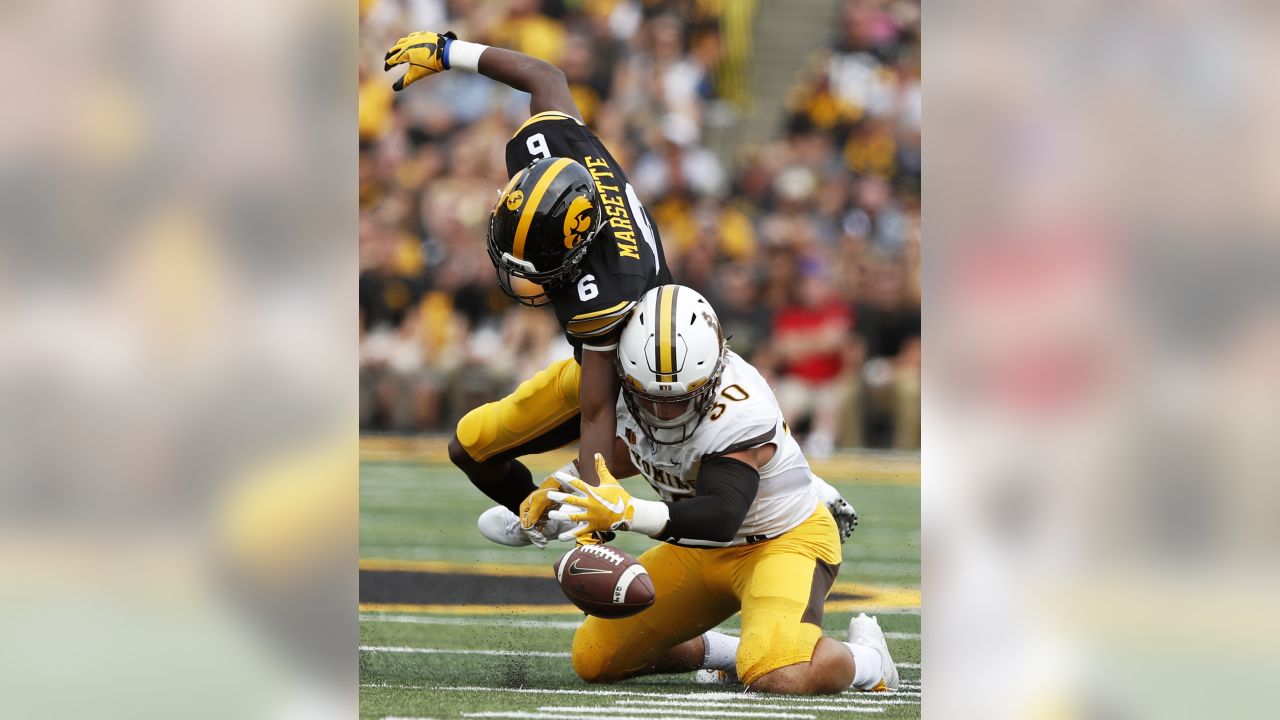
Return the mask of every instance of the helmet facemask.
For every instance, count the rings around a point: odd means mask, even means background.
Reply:
[[[499,252],[491,238],[487,243],[489,256],[497,274],[499,288],[508,296],[527,307],[539,307],[549,304],[562,289],[576,280],[579,266],[584,258],[593,235],[571,250],[564,263],[550,272],[539,272],[531,262],[521,260],[506,252]],[[534,285],[531,291],[525,291],[516,284],[515,280],[523,280]]]
[[[618,365],[624,402],[643,433],[652,442],[659,445],[678,445],[689,439],[705,417],[718,390],[725,363],[726,346],[722,346],[715,368],[703,383],[691,390],[678,389],[674,392],[657,392],[644,389]],[[671,407],[677,405],[682,406],[677,409]]]

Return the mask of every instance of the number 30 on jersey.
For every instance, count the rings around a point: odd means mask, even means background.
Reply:
[[[738,402],[746,400],[750,397],[746,390],[736,383],[723,388],[718,395],[726,400]],[[723,402],[717,402],[712,408],[708,416],[711,421],[717,420],[727,410],[727,405]]]

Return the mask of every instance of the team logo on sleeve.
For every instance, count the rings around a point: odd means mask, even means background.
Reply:
[[[566,214],[563,226],[564,242],[565,249],[571,249],[579,243],[590,229],[593,215],[593,206],[588,198],[584,195],[579,195],[573,199]]]

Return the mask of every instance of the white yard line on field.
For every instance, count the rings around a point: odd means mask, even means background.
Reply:
[[[432,648],[389,646],[362,646],[358,647],[361,652],[388,653],[446,654],[498,656],[545,657],[570,657],[570,652],[529,651],[523,650],[518,651],[498,650]]]
[[[362,684],[361,687],[404,689],[430,691],[489,692],[500,692],[528,694],[635,697],[685,700],[720,701],[742,698],[759,698],[764,696],[749,693],[718,691],[673,693],[620,690],[525,688],[512,688],[481,686],[437,686],[375,683],[376,684]]]
[[[887,639],[898,640],[920,640],[920,633],[904,632],[885,632],[884,634]],[[732,636],[740,636],[740,628],[716,628],[715,631]]]
[[[591,720],[594,716],[578,714],[566,714],[535,712],[507,711],[491,711],[487,712],[463,712],[462,716],[468,718],[510,718],[526,720]],[[610,720],[655,720],[651,717],[619,716],[610,716]],[[706,720],[701,718],[677,717],[665,717],[663,720]]]
[[[750,703],[767,702],[799,703],[835,707],[843,707],[848,705],[885,704],[919,704],[921,695],[920,691],[906,691],[900,690],[884,692],[861,692],[851,691],[835,696],[791,696],[744,692],[738,693],[736,699],[732,700],[745,706]],[[656,704],[646,700],[618,700],[619,704]]]
[[[850,704],[866,703],[881,704],[918,704],[919,701],[902,697],[905,693],[857,693],[851,692],[832,697],[793,697],[746,692],[717,691],[672,693],[620,690],[526,688],[511,688],[480,686],[443,686],[369,683],[359,686],[363,688],[381,688],[428,691],[433,692],[498,692],[524,694],[643,698],[703,703],[712,702],[737,702],[749,708],[751,702],[783,702],[791,700],[798,702],[838,708]]]
[[[730,708],[754,710],[820,710],[825,711],[840,710],[852,713],[867,713],[872,714],[884,712],[884,709],[871,705],[837,705],[829,704],[825,705],[805,704],[797,702],[796,704],[773,704],[752,702],[732,703],[704,703],[702,707]],[[671,707],[673,712],[686,712],[682,708],[689,707],[688,701],[654,700],[619,700],[615,703],[620,706],[650,705],[654,706]]]
[[[385,615],[374,613],[361,613],[360,620],[364,622],[376,622],[433,625],[480,626],[491,626],[575,630],[583,623],[576,621],[524,620],[511,618],[493,617],[480,618],[424,616],[414,615]]]
[[[402,624],[438,625],[459,626],[487,626],[544,629],[575,630],[583,623],[576,621],[527,620],[497,617],[487,618],[447,617],[409,615],[390,615],[374,613],[361,613],[359,619],[363,622],[380,622]],[[890,631],[884,633],[887,639],[896,640],[919,640],[921,636],[919,632],[898,632]],[[740,636],[740,628],[718,628],[717,631],[732,636]]]
[[[796,720],[811,720],[816,716],[806,713],[784,713],[756,712],[740,710],[726,710],[721,706],[714,710],[698,709],[686,705],[679,708],[670,709],[658,708],[603,706],[539,706],[538,711],[553,712],[575,712],[588,713],[593,717],[603,717],[607,714],[634,713],[664,716],[672,712],[683,715],[718,718],[724,717],[751,718],[776,718]]]
[[[878,693],[853,693],[832,697],[794,696],[757,694],[743,695],[733,701],[704,701],[700,704],[721,707],[729,707],[746,709],[773,708],[806,710],[852,707],[862,707],[889,704],[919,704],[919,698],[903,697],[903,693],[880,692]],[[658,706],[679,705],[690,701],[635,699],[619,699],[614,702],[619,705],[649,705]]]

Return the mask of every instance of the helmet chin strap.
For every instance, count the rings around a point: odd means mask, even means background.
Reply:
[[[646,411],[646,416],[645,421],[655,428],[666,430],[677,429],[683,427],[691,422],[699,414],[696,407],[692,407],[675,418],[667,419],[659,418]]]

